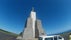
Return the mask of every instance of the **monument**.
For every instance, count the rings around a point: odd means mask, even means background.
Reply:
[[[34,8],[32,8],[32,10],[30,14],[30,15],[26,21],[24,31],[23,29],[23,33],[22,31],[21,33],[17,38],[17,40],[38,40],[38,37],[42,35],[47,35],[44,31],[42,27],[42,25],[41,20],[37,19],[36,16],[36,11],[35,13]]]

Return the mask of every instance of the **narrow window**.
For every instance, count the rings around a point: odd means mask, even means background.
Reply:
[[[45,40],[53,40],[53,38],[45,38]]]

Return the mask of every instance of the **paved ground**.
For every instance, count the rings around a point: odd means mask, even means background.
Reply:
[[[0,32],[0,40],[16,40],[16,36],[11,35]]]

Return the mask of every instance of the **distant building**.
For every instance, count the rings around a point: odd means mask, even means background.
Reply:
[[[34,9],[33,7],[30,15],[26,21],[25,29],[24,30],[21,34],[21,35],[16,38],[19,40],[38,40],[38,37],[41,35],[47,35],[44,31],[42,27],[42,25],[41,20],[37,19],[36,16],[36,11],[35,13]]]
[[[58,35],[61,35],[64,39],[65,40],[71,40],[71,32],[65,32],[63,33]]]

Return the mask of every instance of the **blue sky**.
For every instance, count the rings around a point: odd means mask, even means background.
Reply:
[[[0,29],[6,30],[11,32],[19,34],[21,31],[22,33],[22,31],[24,28],[25,22],[29,15],[30,15],[30,10],[31,12],[32,7],[34,7],[37,14],[37,18],[41,20],[42,22],[43,28],[47,34],[53,34],[63,32],[69,30],[71,30],[71,0],[0,0]]]

